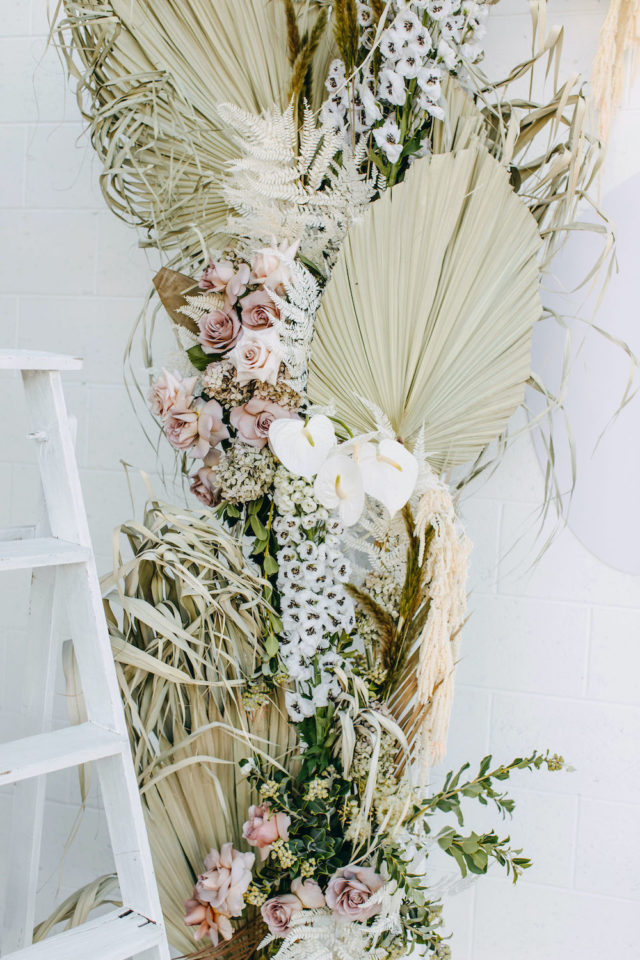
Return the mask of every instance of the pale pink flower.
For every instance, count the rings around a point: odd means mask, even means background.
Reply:
[[[173,406],[165,423],[165,433],[170,443],[178,450],[186,451],[190,457],[204,459],[209,452],[211,447],[215,447],[220,441],[229,437],[228,430],[222,422],[222,408],[216,400],[206,401],[197,398],[189,409],[178,409]]]
[[[255,860],[255,855],[249,852],[243,853],[233,848],[232,842],[223,845],[220,852],[213,848],[205,860],[206,872],[200,876],[194,892],[197,897],[228,917],[236,917],[241,915],[244,909],[244,895],[252,880],[252,870]]]
[[[204,465],[195,472],[190,478],[190,491],[204,504],[210,507],[214,506],[219,502],[220,494],[220,490],[217,480],[217,471],[212,467]]]
[[[211,261],[201,276],[199,284],[201,290],[225,293],[225,307],[233,306],[246,289],[246,285],[249,279],[250,269],[247,264],[241,264],[236,273],[232,262],[224,261]]]
[[[259,380],[272,384],[276,383],[282,358],[282,350],[279,338],[273,327],[265,330],[250,330],[245,332],[228,355],[229,359],[233,362],[236,368],[236,379],[241,384],[245,384],[253,380]]]
[[[193,391],[197,382],[197,377],[183,379],[178,372],[171,373],[164,368],[149,393],[148,397],[152,411],[164,420],[174,406],[184,409],[189,407],[193,399]]]
[[[272,241],[272,247],[261,249],[255,256],[252,268],[251,279],[280,294],[285,291],[285,284],[289,282],[291,278],[294,259],[298,250],[299,242],[289,244],[285,239],[278,247],[275,236]]]
[[[242,323],[246,329],[260,330],[271,327],[274,319],[279,319],[280,313],[269,293],[264,289],[254,292],[244,297],[240,304]]]
[[[237,431],[239,439],[251,446],[261,449],[266,445],[271,424],[277,419],[286,418],[296,418],[296,412],[265,399],[253,397],[246,403],[231,410],[230,415],[230,421]]]
[[[249,819],[243,824],[243,836],[250,845],[258,847],[261,860],[265,860],[268,856],[271,846],[277,839],[288,840],[289,836],[288,831],[291,821],[289,816],[283,812],[273,813],[266,803],[258,806],[252,805],[249,809]]]
[[[299,898],[293,894],[282,894],[266,901],[261,908],[261,913],[264,921],[268,927],[271,934],[277,937],[285,937],[289,932],[289,927],[292,917],[303,909]]]
[[[305,909],[316,909],[326,906],[325,898],[320,887],[317,882],[311,879],[302,880],[300,877],[294,879],[291,885],[291,892],[296,895]]]
[[[185,924],[198,927],[193,937],[197,941],[208,935],[214,946],[218,946],[220,934],[227,941],[233,937],[233,929],[229,917],[217,911],[208,903],[198,899],[197,889],[194,888],[194,898],[185,902]]]
[[[344,919],[361,921],[369,918],[380,911],[380,903],[369,904],[370,897],[383,886],[384,880],[373,868],[350,865],[338,870],[330,880],[326,892],[326,903],[336,915]]]
[[[241,332],[241,325],[235,311],[227,312],[219,309],[215,309],[201,317],[198,323],[200,330],[198,340],[204,352],[208,354],[223,354],[230,350],[237,342]]]

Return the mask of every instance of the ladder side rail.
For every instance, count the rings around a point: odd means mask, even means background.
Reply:
[[[30,780],[17,783],[13,787],[11,826],[7,859],[7,872],[3,903],[2,947],[5,954],[31,945],[35,921],[36,901],[43,829],[46,788],[46,775]],[[53,704],[58,656],[60,648],[54,627],[55,607],[56,567],[36,569],[32,571],[26,634],[24,645],[29,672],[29,682],[22,686],[22,712],[27,726],[22,735],[45,733],[52,728]],[[31,536],[47,537],[51,534],[42,486],[40,486],[37,524],[31,530]]]
[[[59,372],[23,371],[23,380],[35,436],[39,438],[38,459],[52,536],[88,547],[90,557],[84,562],[58,567],[57,582],[66,607],[70,635],[73,641],[89,721],[128,739],[127,732],[86,515],[80,481]],[[97,762],[103,801],[124,902],[132,909],[164,927],[140,797],[130,754],[127,750]],[[168,946],[164,935],[158,946],[144,955],[146,960],[169,960]]]
[[[38,462],[49,523],[52,537],[72,541],[87,547],[92,548],[70,423],[63,392],[60,373],[56,371],[23,371],[22,375],[32,426],[33,436],[38,446]]]

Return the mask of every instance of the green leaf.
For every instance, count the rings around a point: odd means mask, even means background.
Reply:
[[[454,845],[449,848],[445,851],[450,855],[453,856],[457,863],[463,878],[466,877],[468,872],[464,857],[461,851]]]
[[[267,576],[271,576],[275,575],[278,571],[278,564],[273,555],[267,554],[264,559],[264,571]]]
[[[265,644],[265,649],[267,653],[270,657],[274,656],[278,653],[279,645],[278,640],[274,634],[270,633],[267,638]]]
[[[256,514],[252,514],[251,517],[251,526],[255,535],[260,541],[268,541],[268,532]]]
[[[211,363],[218,359],[218,355],[205,353],[200,345],[198,343],[186,351],[193,366],[200,371],[205,370],[208,366]]]

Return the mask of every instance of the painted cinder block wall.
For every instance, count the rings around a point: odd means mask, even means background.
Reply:
[[[512,783],[518,806],[514,822],[503,827],[536,863],[516,889],[495,871],[447,901],[447,918],[456,931],[453,943],[455,960],[600,960],[605,955],[627,960],[640,956],[636,933],[640,904],[637,858],[640,847],[640,578],[616,572],[593,557],[565,530],[535,567],[531,568],[531,531],[543,481],[530,441],[517,442],[496,474],[464,501],[464,518],[475,546],[472,561],[471,619],[465,628],[447,767],[491,753],[504,760],[537,746],[559,751],[577,768],[570,774],[521,775]],[[67,379],[68,404],[78,421],[77,447],[92,533],[101,571],[110,569],[113,528],[133,513],[121,459],[156,476],[158,463],[132,412],[122,378],[122,353],[158,260],[137,247],[135,234],[104,208],[98,184],[98,169],[55,50],[46,49],[47,0],[3,0],[0,21],[0,342],[4,345],[69,351],[85,356],[84,371]],[[49,784],[40,893],[41,916],[80,884],[111,868],[108,841],[97,795],[93,791],[73,843],[64,849],[78,816],[78,790],[72,775],[57,775]],[[21,406],[20,384],[9,376],[0,379],[0,525],[32,519],[38,489]],[[29,579],[14,577],[0,582],[3,639],[0,651],[1,736],[14,736],[29,667],[19,664]],[[549,21],[566,25],[564,72],[589,71],[606,5],[602,0],[551,0]],[[529,13],[525,0],[502,0],[492,14],[487,47],[496,74],[529,52]],[[613,184],[640,170],[640,86],[627,96],[615,131],[606,175]],[[0,865],[10,803],[10,794],[0,791]],[[61,676],[56,701],[56,722],[65,723],[66,707]],[[144,485],[134,473],[132,483],[138,511],[144,499]],[[489,823],[486,815],[472,814],[474,827]]]

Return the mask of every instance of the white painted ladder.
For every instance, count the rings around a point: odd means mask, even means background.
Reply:
[[[33,572],[24,674],[36,727],[35,735],[0,745],[0,785],[15,784],[12,850],[7,866],[4,931],[1,943],[2,960],[155,960],[170,960],[148,841],[113,660],[61,381],[61,371],[78,370],[83,363],[77,358],[39,352],[0,350],[0,369],[21,371],[32,423],[30,437],[36,442],[46,517],[35,527],[4,530],[0,542],[0,571],[30,568]],[[124,908],[33,945],[32,937],[43,812],[45,774],[90,762],[96,764]],[[56,655],[52,634],[54,597],[65,608],[87,710],[87,722],[58,730],[50,730]]]

